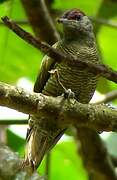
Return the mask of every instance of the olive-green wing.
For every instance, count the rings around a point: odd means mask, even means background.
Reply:
[[[50,71],[54,66],[56,62],[55,60],[51,58],[46,55],[45,57],[44,55],[44,59],[43,57],[41,68],[35,83],[34,86],[34,92],[41,93],[44,87],[50,76],[50,73],[47,71]],[[53,47],[56,48],[57,48],[58,44],[58,42],[54,44]]]

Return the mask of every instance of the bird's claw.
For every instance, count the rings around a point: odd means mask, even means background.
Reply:
[[[64,98],[73,99],[74,99],[75,96],[74,91],[73,93],[71,89],[66,89],[64,93]]]
[[[53,70],[49,71],[49,73],[55,75],[57,81],[59,85],[63,88],[64,92],[64,98],[68,98],[68,99],[72,98],[72,100],[75,96],[74,91],[73,93],[71,89],[66,89],[60,80],[60,78],[59,73],[57,69],[51,69]]]

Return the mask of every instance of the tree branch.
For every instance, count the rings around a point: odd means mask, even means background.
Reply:
[[[117,29],[117,23],[115,23],[111,21],[109,21],[104,18],[99,18],[92,16],[89,17],[93,22],[104,25],[105,26]],[[29,25],[29,23],[26,19],[23,19],[19,20],[14,20],[15,23],[21,25],[26,25],[24,24]],[[0,21],[0,25],[4,25],[4,23]],[[60,12],[59,16],[61,14]]]
[[[112,2],[109,0],[110,1],[106,0],[102,0],[96,15],[97,16],[95,17],[100,19],[100,17],[103,18],[105,18],[107,22],[110,18],[117,16],[116,15],[116,8],[113,8],[113,11],[109,11],[111,6],[112,6]],[[96,23],[94,27],[94,30],[96,34],[99,32],[101,25],[102,24]],[[116,7],[116,4],[115,5]],[[109,12],[111,13],[108,13]]]
[[[86,149],[86,144],[84,144],[84,150],[87,150],[88,156],[85,155],[86,161],[88,157],[88,159],[86,167],[92,169],[93,169],[97,172],[101,173],[100,177],[103,175],[109,180],[113,177],[113,180],[117,178],[113,168],[111,166],[110,157],[104,147],[103,150],[103,144],[100,139],[98,134],[95,132],[104,131],[113,131],[117,130],[117,110],[104,105],[81,104],[74,99],[66,99],[62,96],[56,97],[46,96],[42,94],[28,92],[20,88],[2,83],[0,83],[0,105],[9,107],[22,112],[30,114],[37,117],[33,119],[34,123],[39,125],[41,120],[45,118],[43,117],[52,117],[52,121],[48,118],[48,126],[52,125],[53,122],[56,122],[56,126],[63,129],[71,125],[77,126],[78,130],[78,137],[83,147],[83,142],[88,142],[87,147],[91,147]],[[84,133],[85,132],[86,136],[84,139]],[[101,161],[101,157],[103,160],[103,164]],[[37,118],[41,116],[43,118]],[[102,163],[100,167],[100,162]],[[91,138],[87,138],[90,136]],[[93,132],[93,137],[92,135]]]
[[[94,22],[98,24],[102,24],[102,25],[106,26],[117,29],[117,23],[115,23],[111,21],[104,18],[100,18],[91,16],[90,19]]]
[[[20,37],[27,42],[48,55],[49,56],[59,62],[64,60],[67,63],[71,65],[79,66],[83,68],[84,69],[86,69],[95,74],[99,74],[99,75],[104,77],[109,80],[114,82],[117,83],[117,72],[112,70],[112,69],[108,67],[103,64],[98,64],[96,65],[92,63],[84,61],[81,61],[81,60],[74,57],[71,57],[64,54],[58,51],[49,45],[44,42],[42,42],[38,39],[33,36],[29,33],[25,31],[14,22],[8,19],[10,18],[7,17],[3,17],[2,19],[5,25],[18,35]]]
[[[117,129],[117,113],[116,109],[113,109],[105,105],[82,104],[78,102],[74,99],[69,100],[64,98],[63,96],[58,97],[54,97],[46,96],[42,94],[32,92],[32,93],[28,92],[23,89],[18,87],[12,86],[2,83],[0,83],[0,105],[3,106],[9,107],[24,113],[38,116],[39,115],[41,114],[41,116],[46,114],[51,115],[51,111],[53,115],[57,113],[59,117],[58,122],[56,121],[60,126],[65,127],[69,125],[76,125],[79,127],[87,127],[93,129],[98,132],[101,131],[116,131]],[[62,102],[62,107],[61,105]]]
[[[21,0],[22,3],[26,12],[30,23],[36,35],[36,36],[41,38],[41,40],[48,42],[50,44],[54,44],[59,38],[59,34],[57,32],[54,24],[47,8],[44,0],[34,0],[36,1],[28,0]]]
[[[117,97],[117,90],[114,90],[104,95],[104,97],[102,99],[98,100],[91,104],[96,104],[107,103],[112,101],[116,99]]]
[[[117,180],[117,176],[115,172],[114,166],[112,163],[110,155],[108,153],[104,143],[100,137],[99,134],[92,130],[88,128],[84,128],[84,127],[82,128],[78,128],[77,131],[77,135],[81,145],[80,154],[82,157],[84,164],[85,167],[89,173],[90,174],[91,172],[91,179],[96,180],[94,179],[103,180]]]
[[[19,180],[21,179],[26,180],[30,180],[30,179],[34,180],[38,179],[36,180],[43,180],[45,179],[40,176],[39,176],[37,172],[33,173],[33,175],[31,175],[25,170],[21,170],[19,167],[20,164],[22,160],[19,158],[17,154],[12,151],[10,151],[12,150],[5,145],[1,144],[0,145],[0,179],[3,180],[10,179]]]

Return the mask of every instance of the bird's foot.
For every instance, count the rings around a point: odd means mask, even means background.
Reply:
[[[76,98],[75,97],[74,91],[73,93],[71,89],[66,89],[64,93],[64,98],[72,99]]]
[[[49,71],[49,73],[55,75],[55,77],[59,85],[63,88],[64,92],[64,98],[67,99],[67,98],[70,99],[72,98],[72,100],[75,96],[74,91],[73,93],[71,89],[66,89],[65,87],[60,80],[60,78],[59,73],[57,69],[51,69],[53,70]]]

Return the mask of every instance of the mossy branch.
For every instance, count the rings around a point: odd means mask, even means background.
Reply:
[[[84,104],[80,103],[74,99],[66,99],[62,96],[56,97],[46,96],[42,94],[32,92],[28,92],[25,90],[21,88],[14,86],[9,85],[4,83],[0,83],[0,105],[8,107],[24,113],[38,116],[38,115],[47,113],[48,111],[48,117],[52,112],[53,114],[57,113],[59,117],[57,123],[62,126],[65,127],[71,125],[76,125],[80,127],[88,127],[98,132],[99,131],[116,131],[117,129],[117,110],[110,107],[106,105],[102,105]],[[51,124],[51,119],[50,122]]]

